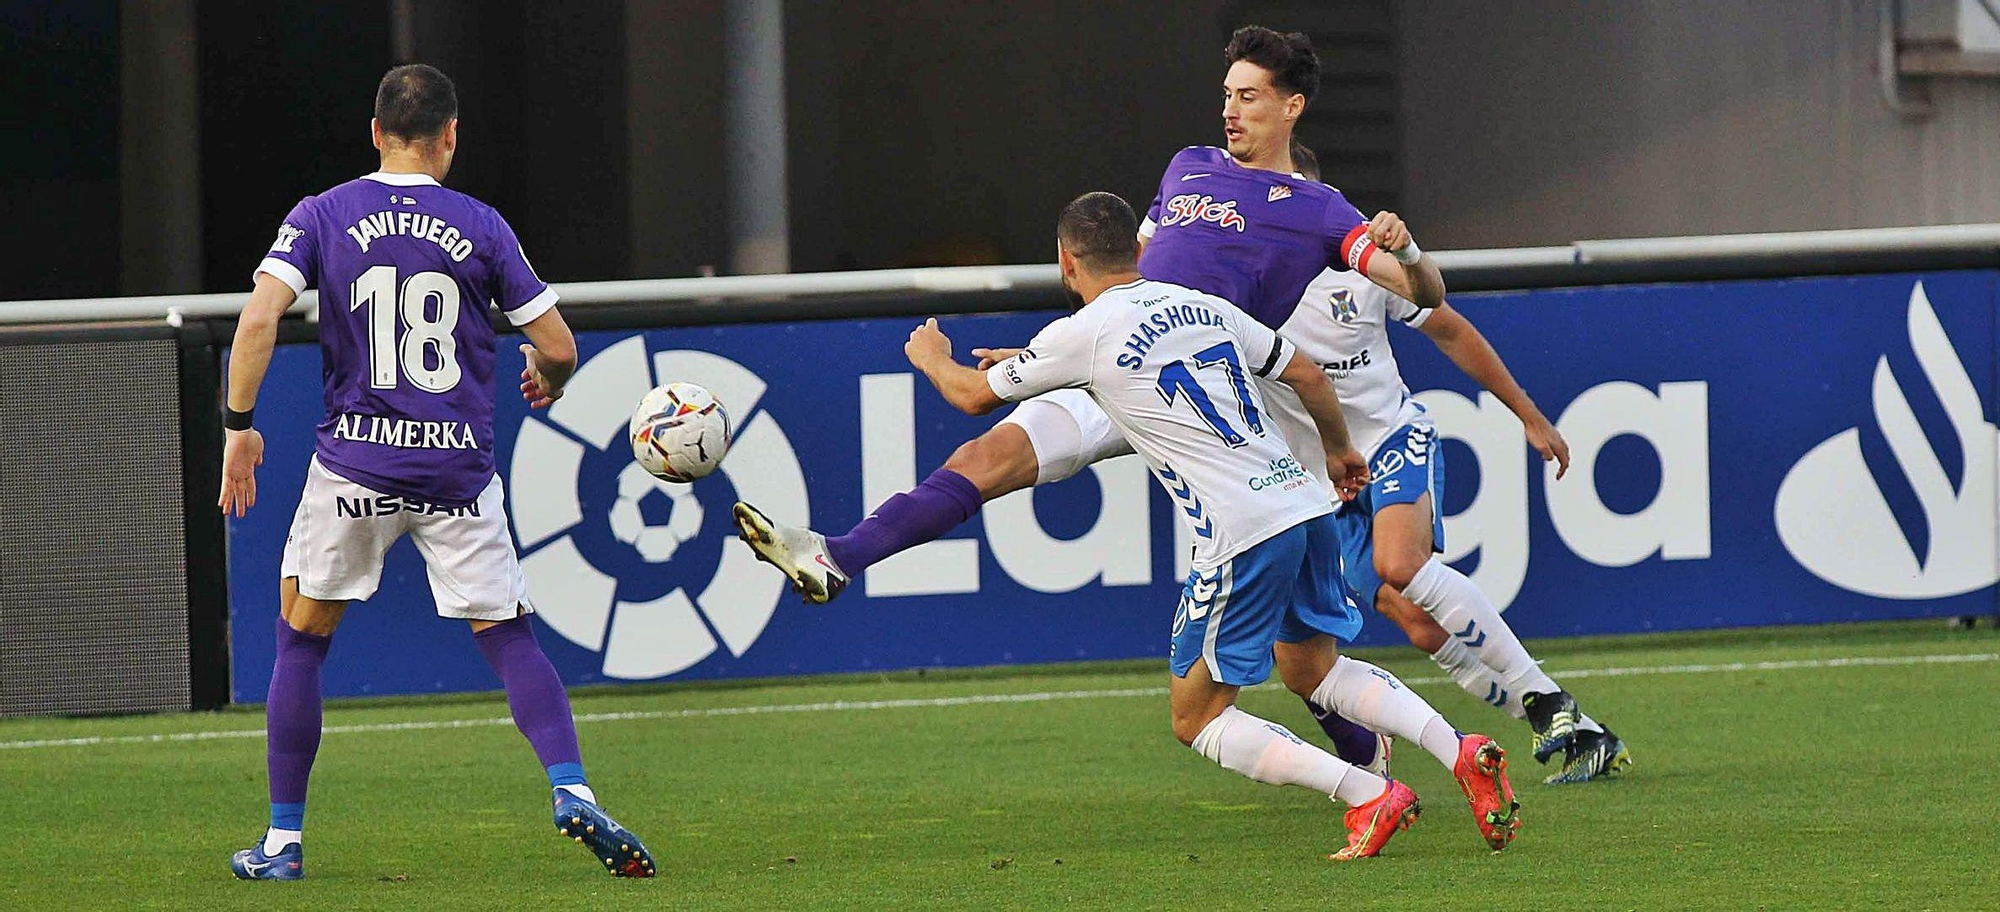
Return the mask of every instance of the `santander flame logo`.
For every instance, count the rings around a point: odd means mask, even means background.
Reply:
[[[1928,542],[1920,555],[1904,532],[1863,456],[1860,428],[1849,428],[1813,448],[1791,469],[1779,487],[1774,517],[1782,543],[1799,563],[1824,580],[1854,592],[1894,599],[1946,598],[2000,582],[2000,553],[1996,553],[1996,493],[2000,493],[2000,429],[1984,420],[1980,395],[1919,282],[1913,288],[1908,307],[1908,331],[1918,364],[1944,410],[1963,459],[1958,479],[1954,479],[1929,441],[1886,356],[1877,361],[1872,387],[1873,415],[1901,472],[1914,492],[1928,527]]]

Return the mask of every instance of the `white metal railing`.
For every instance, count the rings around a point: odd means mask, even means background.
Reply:
[[[1440,251],[1434,257],[1447,274],[1456,269],[1542,269],[1575,265],[1757,260],[1790,257],[1911,252],[2000,250],[2000,223],[1686,237],[1579,241],[1566,246]],[[1053,264],[980,267],[950,267],[794,274],[562,283],[555,285],[564,306],[742,300],[872,293],[946,293],[976,291],[1054,290],[1060,282]],[[236,316],[248,297],[243,293],[0,302],[0,324],[81,323],[163,320],[178,325],[181,320]],[[292,313],[315,313],[317,292],[309,291],[292,307]]]

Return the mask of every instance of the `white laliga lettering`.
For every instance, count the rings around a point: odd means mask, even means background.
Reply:
[[[1633,565],[1656,553],[1666,560],[1709,558],[1711,550],[1707,385],[1704,381],[1663,382],[1656,393],[1632,382],[1617,381],[1594,386],[1568,405],[1557,425],[1571,447],[1572,472],[1563,482],[1554,482],[1555,465],[1548,463],[1545,488],[1550,517],[1561,539],[1579,556],[1605,567]],[[1605,443],[1627,433],[1643,439],[1656,451],[1661,467],[1659,488],[1651,502],[1635,514],[1618,514],[1604,505],[1595,483],[1595,462]]]
[[[875,505],[916,484],[913,375],[905,373],[863,375],[859,380],[864,504]],[[971,538],[931,541],[887,558],[872,566],[862,578],[868,596],[899,596],[977,592],[979,588],[979,543]]]

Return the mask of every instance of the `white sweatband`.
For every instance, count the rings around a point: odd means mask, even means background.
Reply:
[[[1422,258],[1423,252],[1412,237],[1407,245],[1399,250],[1389,251],[1393,258],[1405,265],[1414,265]]]

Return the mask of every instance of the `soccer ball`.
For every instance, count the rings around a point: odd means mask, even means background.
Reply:
[[[707,475],[719,465],[731,444],[732,430],[727,412],[708,390],[696,384],[676,381],[654,388],[641,399],[629,423],[630,439],[636,462],[653,476],[670,482],[688,483]]]

